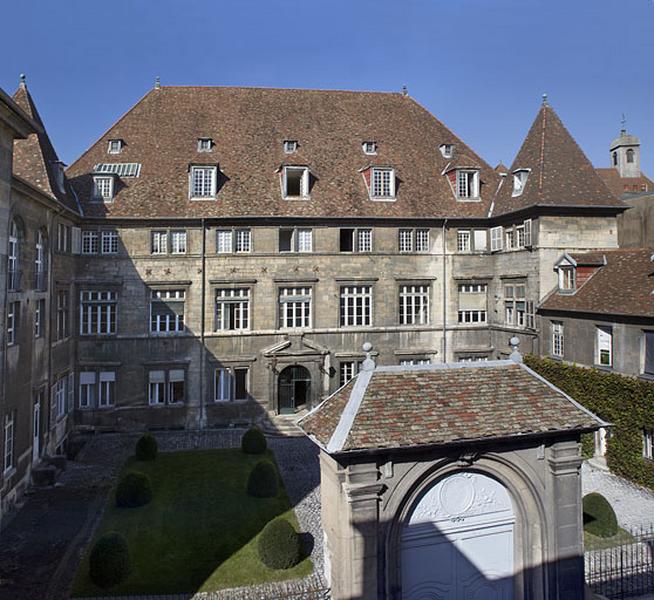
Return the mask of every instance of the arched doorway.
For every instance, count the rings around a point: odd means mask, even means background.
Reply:
[[[309,372],[304,366],[294,365],[285,368],[280,374],[278,380],[278,405],[280,414],[291,414],[303,408],[308,407],[310,403],[311,383],[311,377]]]
[[[515,513],[508,490],[495,479],[477,472],[460,471],[441,479],[420,496],[402,529],[400,549],[402,600],[512,600],[514,591],[514,541]]]

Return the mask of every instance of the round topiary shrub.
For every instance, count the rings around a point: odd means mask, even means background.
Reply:
[[[98,586],[104,588],[113,587],[126,579],[131,572],[131,564],[127,542],[121,534],[114,532],[109,532],[100,537],[93,546],[90,556],[89,567],[89,577]]]
[[[583,497],[583,512],[584,530],[593,535],[605,538],[615,536],[618,532],[618,525],[616,516],[614,511],[610,504],[605,497],[598,493],[590,493]]]
[[[302,542],[300,536],[289,522],[281,518],[272,521],[267,524],[261,532],[258,539],[257,546],[259,557],[263,564],[272,569],[288,569],[298,564],[302,558]]]
[[[137,442],[135,450],[135,456],[138,461],[151,461],[156,459],[158,451],[158,445],[156,439],[151,434],[142,435]]]
[[[252,496],[261,498],[272,497],[277,495],[279,487],[279,478],[274,464],[266,459],[256,464],[250,473],[247,485],[247,493]]]
[[[267,448],[267,442],[265,437],[259,429],[255,427],[250,427],[242,437],[241,443],[242,451],[248,454],[255,454],[255,455],[264,453]]]
[[[137,507],[142,506],[150,502],[152,498],[152,491],[150,479],[146,474],[138,471],[131,471],[123,475],[118,484],[116,491],[116,506],[121,507]]]

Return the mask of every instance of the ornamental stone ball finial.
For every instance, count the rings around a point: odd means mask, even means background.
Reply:
[[[547,93],[543,93],[542,96],[542,105],[545,106],[549,106],[548,101],[548,95]]]
[[[25,73],[20,73],[19,77],[20,83],[20,87],[24,88],[25,86],[26,88],[26,77]]]
[[[155,81],[154,89],[160,89],[161,86],[160,81],[160,76],[156,76]]]
[[[371,352],[373,347],[370,342],[365,342],[362,347],[363,351],[366,353],[366,357],[362,364],[361,369],[364,371],[373,371],[376,365],[374,361],[371,357]]]
[[[512,349],[512,351],[509,358],[515,362],[522,363],[523,361],[522,355],[519,351],[520,339],[516,336],[512,336],[509,341],[509,345]]]

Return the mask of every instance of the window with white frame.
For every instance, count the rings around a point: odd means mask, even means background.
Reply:
[[[457,170],[456,175],[456,192],[457,198],[463,199],[478,198],[479,196],[479,172],[475,170]]]
[[[603,366],[612,366],[613,358],[612,348],[613,340],[613,330],[611,326],[596,326],[596,364]]]
[[[400,229],[398,233],[398,248],[400,253],[419,252],[423,253],[429,251],[429,229]]]
[[[114,371],[99,371],[99,378],[98,401],[98,408],[107,408],[115,405],[115,387],[116,377]]]
[[[400,359],[399,363],[401,367],[402,366],[430,365],[432,361],[428,358],[409,358],[407,359]]]
[[[564,330],[563,323],[559,321],[551,321],[551,352],[552,356],[562,358],[564,354]]]
[[[220,288],[216,290],[216,302],[215,325],[215,330],[245,330],[249,329],[250,310],[250,288]]]
[[[457,358],[457,362],[467,363],[468,362],[488,362],[488,355],[468,354],[460,354]]]
[[[10,225],[8,249],[8,291],[15,291],[19,289],[20,285],[20,270],[19,255],[20,231],[16,220],[12,220]]]
[[[94,176],[93,181],[94,185],[93,194],[95,200],[110,201],[113,199],[114,191],[114,178],[111,176]]]
[[[516,239],[515,232],[513,228],[507,228],[505,231],[505,250],[516,249]]]
[[[97,231],[89,230],[83,230],[81,235],[82,237],[82,246],[81,248],[82,254],[94,254],[98,253],[99,249],[99,236]]]
[[[190,195],[191,199],[199,199],[214,198],[216,195],[217,166],[192,166],[190,172]]]
[[[248,253],[252,251],[251,229],[218,229],[216,235],[216,249],[217,253]]]
[[[66,386],[67,392],[67,411],[70,412],[74,409],[75,405],[75,395],[74,397],[75,389],[75,373],[72,371],[68,373]]]
[[[369,326],[372,322],[372,286],[368,285],[353,285],[349,286],[341,286],[340,293],[340,324],[342,327],[353,326]]]
[[[164,405],[166,402],[165,394],[166,386],[166,375],[164,370],[151,370],[149,373],[148,400],[150,405]]]
[[[122,151],[123,147],[123,140],[119,139],[110,139],[108,142],[108,154],[118,154]]]
[[[105,230],[101,232],[101,248],[102,254],[116,254],[118,251],[118,235],[117,231],[109,230]]]
[[[46,315],[45,308],[45,299],[38,299],[35,304],[34,327],[34,334],[35,338],[43,337],[44,333],[44,327]]]
[[[211,152],[213,145],[213,139],[204,137],[202,138],[198,138],[197,143],[197,152]]]
[[[377,143],[374,141],[366,141],[362,143],[362,147],[364,154],[369,155],[376,155],[377,153]]]
[[[527,312],[526,289],[525,283],[520,282],[504,284],[505,323],[508,326],[513,326],[523,328],[527,327]]]
[[[372,199],[393,199],[395,196],[395,176],[394,169],[390,168],[372,168],[370,176],[371,180],[370,194]]]
[[[184,331],[184,318],[185,290],[181,289],[169,289],[167,290],[151,290],[150,317],[151,322],[150,329],[151,333],[172,333]]]
[[[63,253],[70,252],[71,246],[71,227],[63,223],[59,223],[57,230],[57,251]]]
[[[112,291],[106,291],[86,290],[80,292],[80,335],[112,335],[116,333],[116,321],[117,293]]]
[[[524,225],[519,225],[515,227],[516,241],[516,248],[525,248],[525,230]]]
[[[426,284],[404,284],[399,286],[399,321],[400,325],[424,325],[429,323],[430,315],[430,286]]]
[[[304,198],[309,196],[309,171],[308,167],[286,166],[283,169],[283,187],[284,197],[288,199],[295,198]]]
[[[458,324],[478,324],[487,322],[487,283],[466,283],[458,285]]]
[[[236,229],[234,233],[235,233],[235,240],[234,249],[236,253],[247,253],[251,252],[251,231],[248,229]]]
[[[53,402],[56,418],[62,418],[66,413],[67,404],[66,401],[66,391],[67,375],[63,375],[56,380],[53,387]]]
[[[360,370],[362,362],[361,360],[349,360],[345,361],[341,361],[339,367],[339,386],[340,388],[356,376]]]
[[[231,229],[227,230],[217,230],[216,239],[216,249],[217,253],[231,253],[233,250],[233,233]]]
[[[457,230],[457,252],[466,253],[471,251],[471,230]]]
[[[249,367],[222,367],[215,370],[214,385],[214,400],[217,402],[225,402],[243,400],[247,400],[249,393]]]
[[[164,230],[151,231],[151,254],[167,254],[168,250],[168,232]]]
[[[9,302],[7,306],[7,324],[6,335],[7,345],[10,346],[15,345],[18,341],[18,328],[20,312],[20,303],[18,300],[13,302]]]
[[[366,228],[355,229],[353,228],[341,228],[339,234],[339,248],[341,252],[352,252],[363,253],[372,251],[372,229]]]
[[[187,232],[184,230],[175,230],[170,232],[170,236],[171,254],[185,254],[187,250]]]
[[[284,150],[285,153],[290,154],[291,154],[297,151],[298,147],[298,141],[296,140],[284,140],[283,146]]]
[[[15,411],[11,411],[5,414],[4,425],[4,459],[3,464],[4,472],[6,473],[14,467],[15,457]]]
[[[56,339],[58,341],[65,339],[69,337],[69,294],[68,290],[59,290],[57,293],[57,316]]]
[[[571,265],[569,266],[561,266],[558,268],[559,282],[559,291],[566,292],[570,293],[575,291],[576,287],[576,277],[575,268]]]
[[[36,290],[41,291],[46,290],[46,245],[44,232],[40,229],[37,233],[35,248],[35,284]]]
[[[311,327],[312,299],[312,287],[284,287],[279,290],[279,324],[280,328],[306,328]]]
[[[650,375],[654,375],[654,331],[643,331],[643,373]]]
[[[451,158],[453,154],[453,150],[454,148],[452,144],[442,144],[438,147],[441,153],[444,158]]]
[[[491,239],[491,252],[499,251],[503,249],[503,226],[497,226],[490,229]]]
[[[519,196],[523,193],[529,174],[529,169],[520,169],[513,172],[513,185],[512,196],[515,197]]]
[[[81,371],[79,374],[79,407],[83,409],[95,408],[97,397],[97,373],[94,371]]]
[[[279,233],[279,252],[299,252],[301,253],[312,252],[313,248],[313,231],[309,228],[280,228]]]
[[[654,460],[654,431],[649,429],[645,429],[642,431],[643,449],[643,458],[650,460]]]

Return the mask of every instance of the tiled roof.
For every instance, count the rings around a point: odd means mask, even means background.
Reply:
[[[597,168],[596,171],[603,180],[609,189],[615,196],[619,198],[624,194],[630,194],[644,192],[654,192],[654,183],[646,175],[641,172],[641,176],[632,178],[621,177],[617,169],[609,167],[610,168]]]
[[[562,294],[555,290],[543,301],[539,308],[544,310],[582,312],[603,315],[618,315],[644,317],[651,317],[654,323],[654,263],[651,259],[654,249],[622,249],[618,250],[607,250],[602,253],[608,264],[599,267],[589,279],[573,294]],[[576,262],[582,254],[574,254]]]
[[[87,215],[117,217],[283,216],[398,217],[486,216],[499,180],[496,172],[432,115],[411,98],[398,93],[385,93],[218,87],[162,87],[148,93],[68,169]],[[449,162],[438,149],[443,142],[454,143],[458,155],[481,167],[482,202],[457,202],[443,170]],[[114,203],[104,205],[90,202],[91,173],[96,163],[133,162],[142,164],[139,178],[122,178]],[[217,200],[195,201],[188,200],[188,168],[190,164],[216,163],[223,173]],[[396,202],[371,201],[360,169],[372,164],[395,167],[398,180]],[[282,200],[279,171],[283,164],[308,164],[315,179],[308,200]],[[123,139],[126,145],[120,154],[107,154],[108,139]],[[198,137],[211,137],[215,145],[210,153],[197,152]],[[378,152],[375,156],[364,155],[361,144],[369,139],[377,142]],[[283,140],[298,140],[299,146],[295,154],[284,154]]]
[[[615,198],[598,175],[592,165],[553,109],[545,103],[539,111],[537,116],[511,167],[510,172],[520,169],[531,169],[522,195],[512,197],[513,181],[509,181],[500,189],[493,214],[502,214],[535,205],[554,206],[620,206],[621,202]]]
[[[20,108],[40,127],[40,131],[29,135],[27,139],[19,139],[14,141],[13,159],[13,173],[47,194],[53,197],[70,209],[79,213],[79,207],[69,183],[64,177],[64,190],[59,189],[56,172],[59,159],[48,135],[32,98],[25,85],[22,83],[12,98]]]
[[[299,422],[300,426],[329,452],[339,452],[447,444],[558,432],[591,430],[599,427],[602,422],[523,364],[508,360],[484,363],[397,367],[378,367],[372,372],[362,371],[355,380],[339,390]]]
[[[575,252],[573,253],[569,253],[569,255],[575,262],[579,266],[603,266],[605,263],[605,252],[583,252],[581,253]]]

